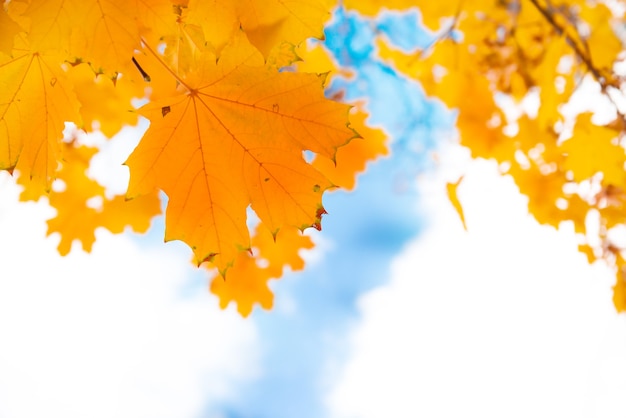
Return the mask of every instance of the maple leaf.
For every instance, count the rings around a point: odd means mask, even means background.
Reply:
[[[549,174],[542,173],[540,165],[532,164],[528,167],[524,169],[515,163],[508,173],[512,176],[521,193],[529,197],[528,208],[530,213],[534,215],[538,222],[551,225],[557,227],[563,219],[561,212],[555,205],[557,200],[564,197],[563,190],[563,185],[565,182],[565,176],[563,172],[559,171],[550,172]]]
[[[0,7],[0,53],[3,53],[9,56],[13,48],[14,40],[15,37],[21,30],[20,26],[14,21],[11,18],[3,7]]]
[[[16,49],[12,58],[0,58],[0,111],[0,169],[10,170],[17,169],[37,185],[42,191],[48,189],[53,178],[61,151],[60,141],[63,137],[64,125],[66,121],[81,121],[78,112],[78,104],[66,74],[60,66],[59,56],[26,49],[26,45],[20,44],[20,49]]]
[[[208,2],[199,0],[190,0],[187,22],[202,26],[207,41],[213,45],[215,53],[219,55],[224,47],[238,30],[243,29],[252,44],[267,57],[271,49],[282,42],[286,42],[296,45],[310,37],[323,38],[323,25],[331,15],[329,11],[336,2],[335,0],[221,0]]]
[[[618,313],[626,312],[626,260],[622,256],[618,250],[613,255],[615,259],[615,273],[616,281],[613,287],[613,303]]]
[[[209,56],[196,71],[183,78],[173,74],[186,91],[177,96],[150,103],[140,110],[152,124],[126,163],[132,172],[127,196],[132,197],[149,192],[156,187],[164,191],[169,197],[166,218],[166,240],[181,239],[191,246],[199,262],[211,260],[223,274],[240,251],[249,248],[249,235],[246,225],[246,209],[250,204],[263,223],[275,234],[283,226],[294,226],[301,229],[313,226],[319,227],[322,210],[321,193],[332,185],[323,175],[304,160],[302,153],[306,150],[334,159],[337,148],[347,143],[356,134],[347,125],[348,106],[327,100],[323,95],[323,77],[318,75],[277,72],[262,65],[264,59],[242,41],[224,49],[218,62]]]
[[[60,237],[58,248],[59,254],[64,255],[69,253],[75,240],[79,241],[85,251],[90,252],[95,239],[95,230],[101,226],[113,233],[122,233],[128,225],[136,232],[143,233],[149,228],[151,219],[160,213],[160,201],[156,193],[138,197],[137,199],[127,200],[123,196],[119,195],[108,198],[103,187],[87,175],[90,161],[98,149],[84,146],[78,146],[73,142],[64,142],[63,147],[63,160],[61,169],[57,172],[57,180],[63,184],[63,190],[49,194],[49,205],[56,209],[56,215],[47,221],[48,228],[47,235],[58,233]],[[21,200],[38,200],[40,196],[21,175],[17,182],[25,187],[20,196]],[[89,203],[100,201],[99,207]]]
[[[623,183],[625,177],[624,168],[626,157],[623,147],[612,142],[616,137],[616,132],[608,127],[596,125],[591,122],[592,113],[585,113],[578,116],[572,137],[564,142],[560,147],[567,156],[562,168],[573,171],[575,181],[584,180],[599,172],[603,172],[603,178],[606,183],[619,185]]]
[[[605,22],[610,22],[613,16],[613,12],[604,4],[594,4],[594,7],[587,7],[582,9],[580,17],[587,22],[591,30],[589,37],[585,41],[586,47],[590,52],[590,58],[594,64],[601,68],[611,69],[618,55],[622,50],[622,43],[610,25]]]
[[[132,69],[131,58],[135,50],[140,49],[140,41],[142,35],[151,39],[158,39],[172,34],[175,29],[176,16],[173,12],[173,4],[168,0],[32,0],[27,9],[22,12],[22,17],[27,24],[28,39],[33,48],[64,53],[72,63],[77,60],[88,62],[99,72],[105,72],[112,75],[118,72],[131,73]]]
[[[232,302],[236,303],[238,312],[245,317],[251,313],[253,306],[257,303],[267,310],[273,306],[273,295],[268,286],[268,281],[282,276],[285,267],[290,267],[293,272],[304,268],[304,261],[301,256],[300,251],[313,248],[313,243],[310,237],[304,235],[296,228],[284,228],[276,235],[272,234],[264,225],[258,224],[252,240],[253,255],[247,252],[240,252],[232,268],[228,272],[226,280],[218,274],[213,276],[210,287],[211,292],[218,296],[220,300],[220,306],[223,310]]]
[[[127,77],[113,78],[100,74],[96,75],[88,64],[81,64],[73,67],[69,70],[68,75],[72,82],[76,96],[81,103],[80,112],[83,123],[81,127],[87,132],[92,132],[96,128],[109,138],[115,135],[124,125],[136,125],[139,118],[132,105],[132,99],[144,97],[143,86],[130,82]]]
[[[356,185],[356,174],[364,170],[368,162],[373,160],[380,156],[388,154],[388,150],[385,144],[388,138],[382,130],[375,129],[367,125],[366,120],[367,114],[358,107],[354,107],[350,118],[351,126],[359,133],[360,137],[351,141],[346,145],[338,149],[335,162],[329,159],[318,156],[313,160],[312,165],[322,173],[335,185],[340,187],[344,190],[352,190]]]

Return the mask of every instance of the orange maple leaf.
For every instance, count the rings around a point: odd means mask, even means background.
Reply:
[[[336,150],[356,135],[347,122],[348,106],[327,100],[323,95],[323,77],[318,75],[277,72],[264,66],[263,57],[245,42],[236,42],[225,48],[217,63],[214,56],[206,57],[196,71],[181,76],[172,71],[173,76],[184,90],[181,94],[148,104],[140,110],[152,123],[138,146],[126,162],[132,172],[127,196],[132,197],[149,192],[157,186],[169,196],[166,220],[166,241],[180,239],[191,246],[198,261],[212,260],[222,273],[231,265],[238,252],[249,248],[249,234],[246,224],[246,209],[250,204],[261,220],[274,233],[287,224],[302,229],[313,226],[318,227],[323,210],[321,198],[324,191],[331,186],[331,182],[303,159],[305,149],[334,160]]]
[[[110,198],[106,197],[104,188],[94,180],[88,177],[87,173],[91,159],[98,149],[65,142],[63,146],[63,158],[62,167],[57,173],[57,180],[62,182],[64,190],[49,194],[49,205],[56,209],[56,215],[47,221],[48,227],[47,236],[57,232],[60,236],[58,251],[63,256],[70,252],[73,242],[78,240],[85,251],[90,252],[95,239],[95,230],[101,226],[113,233],[122,233],[128,225],[136,232],[142,233],[148,230],[152,218],[160,213],[160,200],[156,193],[145,195],[132,200],[126,200],[121,194]],[[38,200],[41,195],[20,175],[17,182],[25,187],[20,196],[20,200]],[[89,203],[100,201],[99,207]]]
[[[121,77],[121,79],[108,77],[103,74],[96,75],[87,64],[80,64],[69,69],[68,74],[73,83],[76,96],[81,103],[80,112],[83,123],[81,128],[88,132],[93,132],[95,127],[106,136],[110,138],[120,131],[124,125],[137,125],[138,115],[134,110],[131,102],[133,98],[139,98],[144,97],[143,86],[129,82],[128,77]]]
[[[310,249],[314,246],[310,237],[304,235],[296,228],[283,228],[275,237],[264,225],[258,224],[252,241],[254,255],[247,252],[239,252],[233,267],[229,270],[226,279],[217,274],[213,277],[210,287],[211,292],[220,297],[220,308],[226,308],[230,302],[236,302],[238,312],[244,317],[250,314],[255,303],[259,304],[266,309],[270,309],[273,304],[273,295],[268,286],[268,280],[280,278],[285,267],[290,267],[293,272],[304,268],[304,261],[300,253],[303,250]]]
[[[382,155],[387,155],[389,152],[385,144],[387,137],[385,133],[381,130],[369,127],[366,122],[367,114],[355,107],[350,116],[351,126],[359,133],[360,137],[350,141],[347,145],[342,147],[337,151],[336,164],[332,161],[326,158],[315,158],[311,164],[332,181],[333,184],[338,186],[345,190],[352,190],[356,185],[356,176],[359,172],[364,171],[367,163]]]

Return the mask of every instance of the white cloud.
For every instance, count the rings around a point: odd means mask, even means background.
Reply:
[[[612,306],[610,288],[613,278],[606,268],[598,265],[590,266],[577,250],[573,232],[540,226],[526,214],[524,199],[517,192],[511,179],[498,177],[494,165],[480,162],[472,165],[459,191],[465,209],[469,232],[464,232],[456,214],[446,199],[444,182],[439,178],[422,181],[422,200],[429,204],[432,224],[426,234],[410,245],[393,265],[391,283],[367,293],[360,301],[361,321],[349,337],[353,352],[327,399],[335,417],[481,417],[623,417],[623,395],[626,391],[626,321],[616,315]]]
[[[182,292],[182,284],[195,272],[188,253],[172,251],[172,246],[141,248],[128,237],[100,231],[92,253],[88,255],[76,248],[68,257],[58,257],[54,237],[44,240],[46,218],[52,214],[44,203],[15,205],[16,188],[8,178],[0,175],[0,418],[55,417],[196,417],[211,402],[233,396],[236,386],[258,374],[258,340],[253,322],[241,319],[233,310],[221,311],[205,286],[197,291]]]

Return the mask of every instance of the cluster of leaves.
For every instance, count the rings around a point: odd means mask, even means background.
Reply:
[[[365,126],[365,115],[355,108],[348,124],[349,105],[324,98],[324,84],[333,65],[321,47],[307,48],[303,43],[308,37],[322,38],[322,29],[336,3],[332,0],[226,0],[210,2],[195,0],[9,0],[0,9],[0,169],[19,173],[23,201],[47,196],[58,214],[48,222],[49,231],[61,234],[59,252],[66,254],[76,239],[89,251],[98,226],[120,233],[128,226],[144,232],[160,209],[159,190],[167,196],[165,240],[184,240],[194,251],[194,262],[208,267],[214,277],[210,289],[220,297],[222,307],[234,300],[245,316],[256,302],[269,309],[273,299],[266,282],[281,276],[284,268],[302,269],[300,251],[314,245],[301,231],[309,227],[320,228],[323,193],[337,186],[353,188],[355,175],[369,160],[385,152],[384,135]],[[623,143],[626,123],[619,101],[625,79],[618,71],[624,49],[616,32],[625,19],[620,5],[597,0],[461,0],[442,2],[419,0],[343,0],[344,7],[372,16],[383,6],[400,10],[418,6],[425,26],[433,31],[433,42],[427,48],[407,53],[381,39],[377,51],[400,71],[421,83],[427,93],[459,111],[457,122],[461,144],[469,148],[474,158],[496,159],[503,174],[511,175],[529,202],[529,210],[539,222],[557,227],[564,221],[572,222],[590,262],[602,258],[616,267],[614,301],[618,311],[626,311],[626,263],[623,230],[626,225],[625,154]],[[126,162],[131,174],[126,195],[109,197],[102,186],[87,175],[96,148],[85,146],[74,134],[64,138],[67,122],[86,132],[99,130],[110,138],[125,125],[137,123],[139,115],[149,119],[150,127]],[[611,115],[568,110],[584,85],[593,85],[612,107]],[[251,238],[247,220],[250,207],[259,219]],[[454,204],[462,212],[455,192],[461,180],[447,187]]]
[[[378,53],[406,75],[420,81],[427,94],[458,110],[457,125],[461,144],[469,148],[473,158],[493,159],[498,162],[501,172],[512,176],[522,193],[528,197],[529,212],[541,223],[558,227],[564,221],[572,222],[581,239],[580,249],[593,261],[603,259],[615,267],[617,281],[614,287],[614,303],[618,311],[626,311],[626,268],[624,230],[626,223],[626,183],[624,139],[626,132],[622,93],[626,80],[618,70],[625,57],[623,44],[616,34],[624,24],[624,6],[615,2],[576,0],[463,0],[442,2],[397,0],[384,3],[387,7],[398,9],[419,6],[424,25],[433,32],[433,42],[427,48],[409,52],[399,50],[381,40]],[[592,107],[577,111],[581,88],[593,85],[611,110],[594,111]],[[366,14],[377,14],[382,2],[345,0],[345,4]],[[457,207],[455,193],[457,184],[449,184],[449,191]],[[590,97],[582,97],[588,104]]]
[[[58,214],[48,222],[49,233],[60,233],[59,252],[66,255],[76,239],[89,251],[98,226],[120,233],[128,226],[143,232],[149,227],[151,218],[160,212],[159,190],[167,196],[165,240],[182,240],[194,250],[194,262],[206,266],[217,279],[211,286],[224,307],[233,299],[242,314],[247,315],[256,301],[269,308],[273,302],[266,281],[281,276],[284,266],[299,270],[304,265],[298,251],[314,245],[301,231],[309,227],[320,228],[323,192],[338,186],[353,187],[355,173],[363,169],[366,161],[385,151],[380,134],[372,131],[372,141],[352,140],[371,131],[363,125],[364,115],[356,114],[352,126],[348,121],[350,106],[324,97],[325,61],[303,47],[299,55],[311,57],[297,69],[298,46],[309,37],[321,38],[334,1],[228,0],[210,2],[198,0],[10,0],[0,8],[0,169],[18,173],[18,182],[24,187],[21,200],[36,200],[45,195]],[[109,197],[102,186],[87,175],[91,160],[97,149],[81,143],[79,134],[64,135],[68,122],[87,133],[97,129],[110,138],[125,125],[137,123],[139,115],[148,119],[151,125],[126,162],[131,175],[126,195]],[[246,222],[249,207],[255,212],[259,222],[252,239]],[[306,158],[305,151],[315,156],[311,162]]]

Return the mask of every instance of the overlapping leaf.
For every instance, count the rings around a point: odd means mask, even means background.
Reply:
[[[237,1],[227,0],[208,1],[196,0],[190,0],[189,5],[190,11],[186,21],[202,27],[207,41],[214,47],[215,52],[219,54],[223,48],[240,28],[245,32],[252,44],[267,57],[272,48],[284,41],[294,44],[298,44],[310,37],[323,38],[323,24],[330,18],[330,11],[336,2],[335,0],[241,0]]]
[[[63,137],[64,125],[66,121],[79,121],[78,104],[66,74],[59,64],[59,57],[27,49],[26,44],[21,48],[14,51],[13,58],[1,57],[0,68],[0,169],[10,170],[17,169],[25,176],[35,183],[42,191],[48,189],[57,169],[57,161],[61,154],[60,141]]]
[[[49,199],[50,205],[56,209],[56,215],[47,221],[49,235],[56,233],[60,235],[58,250],[61,255],[69,254],[74,241],[79,241],[83,249],[90,252],[95,239],[95,229],[102,227],[113,233],[122,233],[127,226],[140,234],[148,230],[152,218],[160,213],[160,201],[156,193],[145,195],[133,200],[126,200],[121,194],[108,199],[104,188],[88,176],[87,172],[92,158],[98,149],[65,142],[63,146],[63,160],[62,167],[57,173],[57,181],[62,182],[62,190],[50,194]],[[24,188],[20,198],[24,200],[36,200],[40,197],[25,178],[21,177],[17,180]]]
[[[269,280],[281,278],[284,268],[288,267],[293,271],[304,269],[304,262],[301,251],[313,248],[313,243],[310,237],[304,235],[296,228],[290,227],[284,228],[276,235],[272,234],[265,226],[259,224],[252,239],[253,254],[246,252],[239,253],[233,267],[229,270],[226,280],[217,273],[213,278],[210,286],[211,292],[219,296],[221,308],[225,308],[232,302],[237,303],[237,309],[241,315],[246,316],[250,314],[254,305],[258,303],[265,309],[270,309],[273,304],[273,295],[268,286]]]
[[[9,16],[5,9],[0,7],[0,52],[6,55],[10,55],[13,48],[14,40],[15,36],[20,32],[20,28],[18,24]]]

